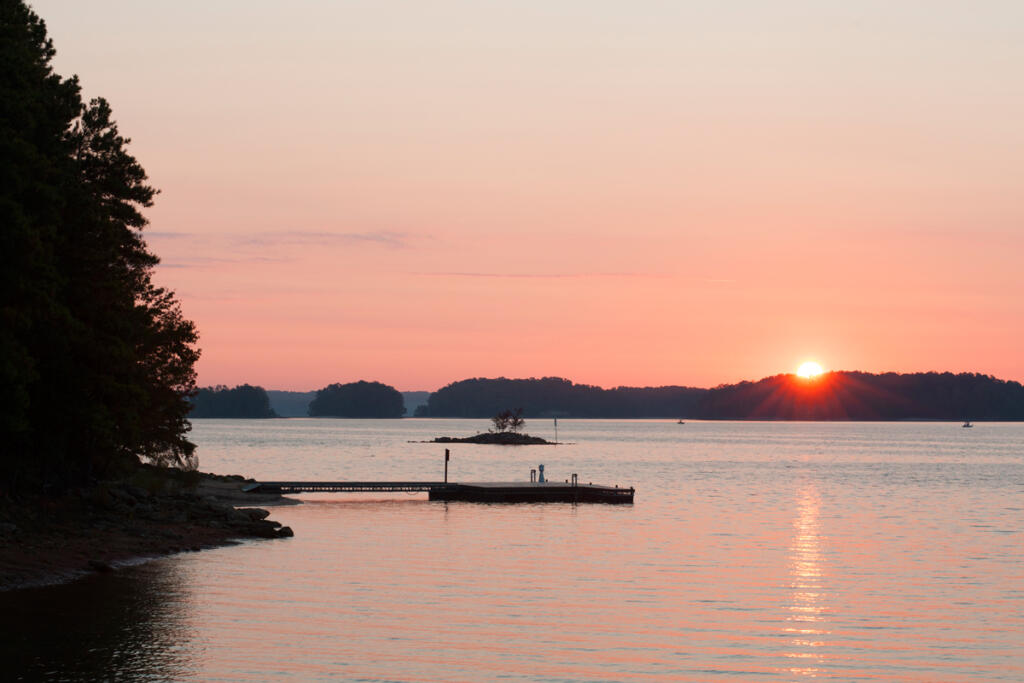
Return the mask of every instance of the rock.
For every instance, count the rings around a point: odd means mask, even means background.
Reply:
[[[283,526],[277,530],[278,537],[283,538],[289,537],[293,537],[294,534],[291,528],[287,526]]]
[[[255,519],[247,513],[247,510],[240,509],[236,510],[232,509],[227,515],[229,521],[233,522],[242,523],[254,521],[258,521],[259,518]]]
[[[238,511],[247,515],[250,520],[257,521],[267,518],[270,514],[268,510],[257,508],[239,508]]]
[[[506,432],[487,432],[464,438],[448,437],[439,437],[433,440],[434,443],[465,443],[499,445],[546,445],[551,443],[540,437],[535,437],[524,433]]]
[[[101,573],[105,573],[112,572],[114,568],[106,562],[100,560],[92,559],[88,561],[88,567],[93,570]]]

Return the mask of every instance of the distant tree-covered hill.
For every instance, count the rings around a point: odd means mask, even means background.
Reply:
[[[271,418],[276,416],[270,405],[267,392],[261,387],[245,384],[231,388],[222,385],[201,388],[192,400],[194,406],[189,418]]]
[[[607,390],[600,387],[573,383],[569,380],[555,377],[538,379],[469,379],[450,384],[430,395],[426,406],[416,412],[421,416],[486,418],[508,408],[522,408],[525,416],[532,417],[569,417],[600,418],[677,417],[693,413],[706,390],[676,386],[637,388],[621,387]]]
[[[975,419],[984,420],[1024,420],[1024,385],[980,374],[924,373],[902,374],[895,373],[829,372],[809,380],[792,375],[779,375],[758,381],[718,387],[708,391],[693,417],[714,419],[869,420],[930,419],[953,420]]]
[[[310,403],[318,396],[316,391],[303,392],[295,391],[267,390],[271,408],[279,417],[308,417]],[[413,391],[411,392],[401,392],[405,408],[405,414],[410,415],[421,405],[426,404],[430,391]]]
[[[1024,385],[980,374],[924,373],[902,374],[892,373],[830,372],[808,380],[788,373],[750,382],[704,389],[677,386],[609,389],[577,384],[562,378],[524,379],[471,379],[452,383],[433,393],[416,415],[436,417],[488,417],[508,407],[522,407],[526,417],[636,418],[765,419],[809,420],[897,420],[901,419],[986,420],[1024,420]]]
[[[309,415],[315,417],[384,418],[401,418],[405,412],[403,396],[393,387],[377,382],[358,381],[346,384],[332,384],[316,392],[316,396],[309,405]]]

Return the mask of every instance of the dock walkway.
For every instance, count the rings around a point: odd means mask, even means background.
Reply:
[[[269,481],[251,483],[242,489],[247,492],[284,494],[336,492],[427,492],[430,500],[483,502],[571,502],[628,504],[633,502],[635,489],[568,482],[486,482],[456,483],[440,481]]]

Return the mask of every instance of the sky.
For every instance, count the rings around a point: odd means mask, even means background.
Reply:
[[[451,2],[209,0],[168,2],[41,0],[32,3],[56,44],[55,70],[80,76],[86,97],[104,96],[160,196],[148,211],[147,243],[162,258],[155,280],[175,291],[200,333],[199,383],[304,390],[363,379],[426,391],[469,377],[560,377],[603,386],[714,385],[793,371],[810,359],[831,370],[979,372],[1024,381],[1024,124],[1024,4],[1018,0],[625,2],[536,0]]]

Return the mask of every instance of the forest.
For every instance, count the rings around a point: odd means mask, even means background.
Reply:
[[[195,387],[197,328],[183,316],[175,294],[153,283],[153,268],[159,261],[142,236],[147,220],[141,211],[151,206],[158,191],[148,183],[147,173],[128,150],[129,140],[120,133],[109,102],[101,98],[83,101],[78,76],[62,77],[50,65],[56,52],[42,20],[22,2],[0,2],[0,433],[6,454],[0,461],[0,493],[64,490],[138,465],[139,461],[195,467],[194,446],[187,438],[189,398]]]
[[[974,373],[871,373],[842,371],[805,379],[789,373],[710,389],[675,386],[602,389],[560,378],[524,379],[469,379],[450,384],[433,393],[416,415],[423,417],[458,417],[485,418],[509,407],[521,407],[526,417],[752,419],[817,420],[900,420],[905,419],[966,420],[1024,420],[1024,385]]]
[[[403,395],[391,386],[376,382],[359,381],[345,384],[332,384],[318,391],[315,398],[309,403],[308,414],[312,417],[383,418],[401,418],[405,412]]]
[[[574,384],[571,380],[555,377],[536,379],[477,378],[454,382],[431,394],[426,404],[416,411],[416,415],[422,417],[457,417],[488,418],[508,408],[522,408],[526,417],[632,418],[653,417],[679,417],[693,412],[705,390],[678,386],[647,388],[620,387],[611,389],[582,384]]]
[[[230,388],[222,385],[200,388],[192,399],[193,407],[189,418],[274,418],[278,415],[272,410],[267,392],[261,387],[245,384]]]

